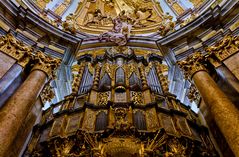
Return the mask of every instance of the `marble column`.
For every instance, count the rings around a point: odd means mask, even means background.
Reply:
[[[236,157],[239,157],[239,112],[235,106],[220,89],[215,82],[210,76],[207,71],[207,70],[204,65],[205,62],[204,57],[202,54],[197,52],[193,55],[187,58],[186,60],[178,62],[178,64],[182,70],[183,70],[186,77],[191,79],[193,80],[203,99],[208,107],[210,112],[211,112],[212,116],[226,139],[230,147],[234,153]]]
[[[0,151],[0,156],[8,156],[8,154],[13,148],[11,147],[19,131],[24,123],[26,117],[28,113],[34,105],[40,93],[48,79],[53,75],[53,73],[59,64],[59,60],[53,59],[44,55],[42,52],[38,52],[33,58],[33,62],[34,66],[28,77],[12,96],[9,99],[0,110],[0,146],[1,144]]]

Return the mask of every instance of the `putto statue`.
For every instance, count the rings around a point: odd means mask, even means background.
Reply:
[[[130,34],[132,27],[133,20],[129,17],[125,10],[122,10],[117,17],[112,20],[113,24],[113,26],[112,30],[109,31],[104,33],[99,36],[100,41],[104,39],[107,41],[113,42],[117,44],[118,45],[126,45],[127,41],[130,36]]]
[[[169,33],[175,31],[175,28],[176,22],[172,21],[173,17],[167,12],[164,16],[163,14],[163,19],[158,28],[158,30],[161,36],[165,36]]]
[[[72,33],[72,34],[76,34],[77,27],[76,18],[74,14],[69,14],[66,18],[66,19],[62,24],[63,29],[66,31],[68,31]]]

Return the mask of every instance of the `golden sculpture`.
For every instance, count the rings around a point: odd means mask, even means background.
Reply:
[[[158,27],[158,30],[161,36],[166,36],[167,34],[172,32],[176,30],[175,29],[176,22],[171,21],[173,20],[173,18],[170,14],[169,16],[169,13],[165,13],[167,14],[163,15],[163,20]]]
[[[76,34],[78,26],[77,27],[76,19],[74,14],[71,14],[66,17],[66,22],[65,20],[62,24],[63,29],[66,31],[68,31],[72,33],[72,34]]]

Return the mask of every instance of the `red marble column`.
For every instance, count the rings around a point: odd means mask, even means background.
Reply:
[[[9,99],[0,110],[0,146],[0,156],[5,157],[3,156],[8,156],[8,152],[12,150],[11,146],[15,139],[22,124],[23,124],[26,117],[29,111],[31,110],[37,99],[47,80],[51,77],[53,72],[57,67],[59,65],[59,61],[46,56],[42,53],[38,52],[34,58],[35,65],[27,78],[21,86],[17,90]]]
[[[200,94],[208,108],[211,113],[212,116],[223,134],[229,145],[236,157],[239,157],[239,112],[235,106],[220,89],[212,78],[211,78],[203,64],[204,63],[204,58],[201,53],[195,53],[194,55],[189,57],[184,61],[178,62],[179,66],[183,69],[186,76],[191,78],[194,82],[196,86],[200,93]]]

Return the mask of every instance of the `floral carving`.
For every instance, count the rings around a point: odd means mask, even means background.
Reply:
[[[143,103],[143,98],[142,100],[143,96],[141,92],[136,92],[132,91],[132,95],[131,98],[132,96],[132,101],[133,101],[135,105],[142,105]]]

